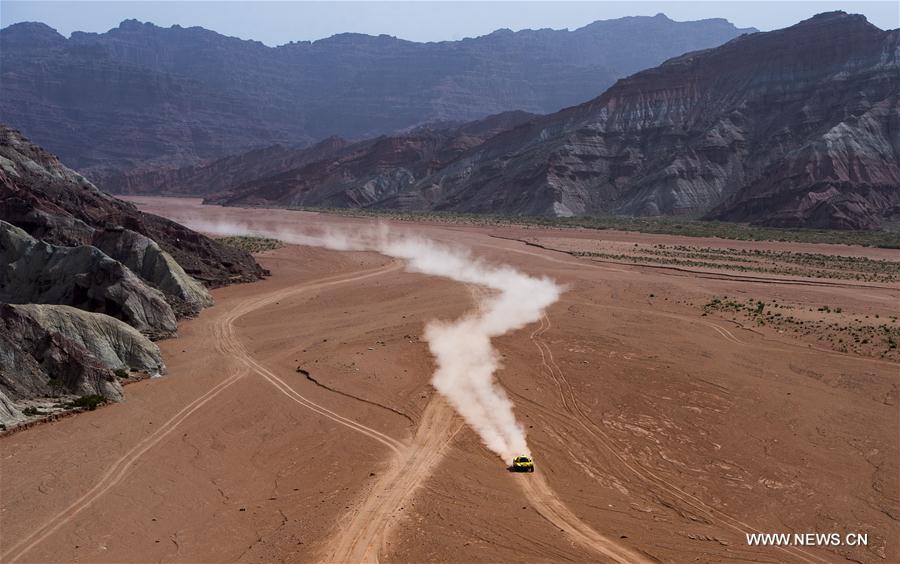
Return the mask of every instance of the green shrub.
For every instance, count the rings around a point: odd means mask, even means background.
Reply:
[[[230,247],[240,249],[252,253],[256,253],[281,248],[285,244],[279,240],[270,238],[254,236],[225,236],[223,237],[217,237],[216,240],[225,245]]]
[[[90,411],[94,410],[98,407],[105,404],[108,400],[104,396],[96,394],[90,394],[79,397],[79,398],[69,403],[70,408],[84,408]]]
[[[120,368],[116,368],[114,372],[117,377],[121,379],[127,378],[129,375],[129,371],[124,367]]]

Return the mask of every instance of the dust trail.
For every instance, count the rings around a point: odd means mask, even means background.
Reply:
[[[545,309],[559,298],[561,287],[546,277],[532,277],[508,266],[495,266],[473,257],[468,250],[449,247],[424,238],[392,232],[384,225],[365,229],[304,232],[299,229],[256,228],[249,224],[187,220],[185,224],[196,230],[221,235],[254,235],[276,238],[289,243],[343,250],[374,251],[406,261],[407,270],[482,286],[492,291],[480,299],[475,310],[454,321],[430,321],[425,328],[425,337],[438,365],[431,382],[480,436],[486,446],[508,463],[515,455],[530,454],[523,426],[515,418],[512,402],[494,380],[493,374],[500,366],[500,357],[490,342],[492,338],[523,327],[540,319]]]

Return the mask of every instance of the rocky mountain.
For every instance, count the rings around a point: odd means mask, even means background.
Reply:
[[[40,412],[32,402],[52,398],[51,405],[59,405],[63,396],[97,395],[114,400],[121,397],[121,387],[115,372],[136,370],[153,375],[163,369],[158,349],[150,340],[174,335],[178,316],[195,314],[213,302],[207,290],[194,276],[211,286],[258,279],[265,274],[249,254],[228,247],[170,221],[140,211],[132,205],[109,196],[13,129],[0,125],[0,422],[4,427]]]
[[[228,205],[258,205],[340,207],[360,207],[378,203],[384,206],[404,207],[402,202],[393,202],[391,198],[400,197],[416,182],[441,169],[468,151],[501,132],[511,129],[537,116],[524,112],[506,112],[468,123],[443,123],[414,129],[401,134],[380,137],[347,145],[320,159],[311,158],[308,151],[300,152],[304,157],[302,166],[281,171],[275,168],[261,177],[241,183],[208,198],[207,202]]]
[[[897,103],[900,90],[900,30],[882,31],[860,16],[836,12],[819,15],[786,29],[742,36],[716,48],[689,53],[621,80],[599,97],[551,115],[539,117],[485,140],[416,182],[397,182],[365,201],[333,197],[333,184],[320,178],[316,164],[308,165],[286,185],[280,177],[259,180],[256,189],[222,201],[229,204],[286,205],[297,200],[330,204],[487,213],[569,216],[598,213],[638,215],[687,214],[770,225],[861,229],[877,227],[882,221],[900,215],[900,116]],[[352,167],[330,169],[330,176],[367,177]]]
[[[118,189],[118,172],[203,164],[226,155],[273,145],[299,146],[336,135],[358,139],[439,120],[471,120],[512,109],[544,113],[589,99],[622,77],[681,53],[719,45],[747,31],[720,19],[676,23],[661,14],[655,17],[634,17],[596,22],[576,30],[499,30],[486,36],[455,41],[418,43],[381,35],[343,34],[312,42],[297,42],[275,47],[220,35],[202,28],[160,27],[130,19],[102,34],[76,32],[68,39],[40,23],[17,23],[0,31],[0,119],[19,128],[86,175],[112,190]]]

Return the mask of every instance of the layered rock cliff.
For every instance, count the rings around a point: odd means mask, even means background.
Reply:
[[[134,369],[152,375],[163,370],[158,348],[147,339],[174,335],[177,317],[195,314],[213,302],[207,290],[192,274],[211,286],[259,279],[264,273],[250,255],[219,243],[168,220],[140,212],[133,206],[108,195],[10,128],[0,125],[0,420],[1,428],[53,410],[80,405],[67,400],[78,399],[94,406],[99,397],[114,401],[122,397],[118,375]]]
[[[16,305],[0,304],[0,424],[7,427],[27,418],[23,412],[25,403],[34,398],[47,397],[99,395],[113,401],[122,399],[122,389],[115,371],[140,371],[150,375],[162,374],[165,369],[158,347],[129,325],[109,316],[60,305]]]
[[[365,200],[332,198],[333,185],[317,171],[330,163],[310,164],[287,185],[278,177],[258,181],[256,189],[225,203],[290,205],[295,186],[304,186],[304,202],[466,212],[568,216],[601,213],[636,215],[685,214],[779,226],[871,228],[900,214],[900,161],[897,94],[900,90],[899,31],[881,31],[860,16],[836,12],[819,15],[786,29],[742,36],[716,48],[689,53],[621,80],[595,100],[532,120],[487,139],[419,179],[397,178],[385,192]],[[329,178],[345,174],[361,180],[356,187],[362,189],[368,173],[348,166],[329,169]]]
[[[887,219],[900,217],[900,98],[900,94],[895,93],[838,123],[828,131],[772,164],[756,179],[742,188],[707,215],[711,218],[730,221],[750,222],[779,227],[797,227],[810,226],[846,229],[876,229]]]
[[[678,23],[660,15],[595,22],[578,30],[499,30],[484,37],[420,44],[387,36],[343,34],[313,42],[303,41],[275,47],[224,36],[202,28],[162,27],[130,20],[103,34],[75,32],[67,39],[41,23],[20,23],[0,30],[0,119],[22,130],[107,189],[127,188],[127,180],[117,176],[122,170],[168,168],[174,165],[202,165],[222,156],[278,143],[289,146],[314,142],[333,135],[361,138],[439,120],[470,120],[513,109],[544,113],[589,99],[621,77],[687,51],[716,46],[745,32],[720,19]]]

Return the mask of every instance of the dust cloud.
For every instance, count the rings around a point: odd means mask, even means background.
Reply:
[[[289,243],[340,250],[373,251],[406,261],[406,270],[446,278],[487,289],[471,312],[454,321],[432,321],[426,324],[424,334],[437,366],[431,382],[479,435],[486,446],[508,463],[517,455],[530,455],[524,428],[515,417],[512,401],[494,379],[494,374],[501,365],[499,354],[492,345],[492,338],[521,328],[540,319],[545,309],[559,298],[562,288],[549,278],[531,276],[508,266],[491,265],[475,257],[466,249],[450,247],[422,237],[395,233],[383,225],[366,229],[324,230],[305,233],[296,229],[260,229],[234,223],[187,220],[186,224],[195,230],[220,235],[244,235],[270,237]]]

